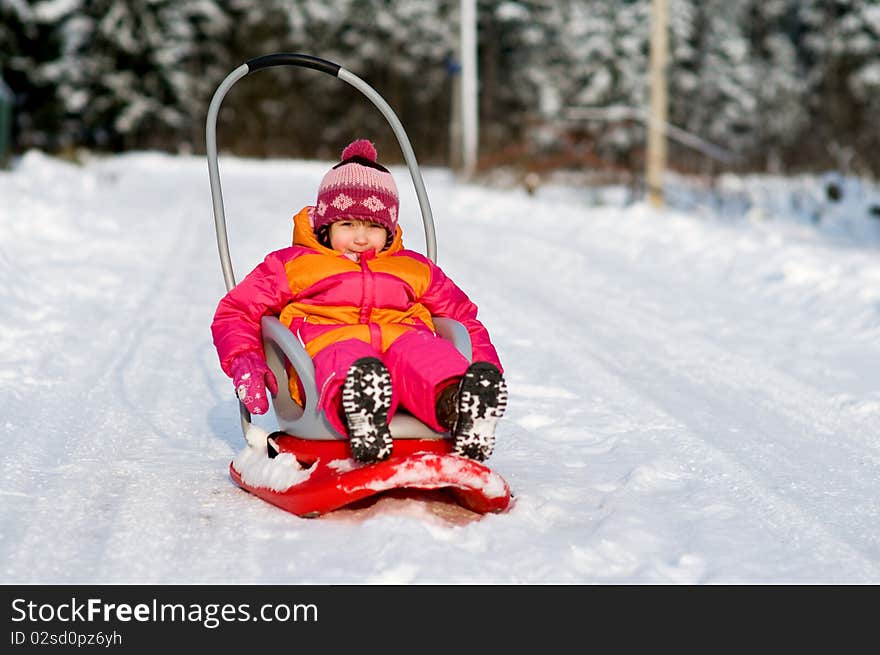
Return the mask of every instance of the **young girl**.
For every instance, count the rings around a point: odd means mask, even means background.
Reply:
[[[223,371],[232,378],[238,395],[249,411],[259,415],[269,410],[266,389],[277,395],[277,381],[264,360],[259,319],[266,313],[274,314],[297,335],[314,361],[319,407],[338,431],[349,436],[352,455],[361,462],[375,462],[389,457],[393,445],[388,423],[399,404],[431,428],[453,433],[455,453],[483,461],[493,452],[495,426],[506,408],[507,390],[498,356],[484,325],[477,319],[477,307],[431,260],[402,246],[402,232],[398,224],[398,191],[389,170],[378,164],[373,143],[358,139],[343,150],[340,162],[325,175],[318,190],[316,205],[304,208],[294,218],[293,246],[271,253],[220,301],[211,328]],[[453,318],[466,326],[472,341],[473,363],[469,364],[456,348],[433,331],[432,316]],[[298,399],[295,375],[289,391]]]

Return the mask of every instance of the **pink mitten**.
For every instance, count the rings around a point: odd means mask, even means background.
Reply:
[[[268,411],[269,403],[266,388],[274,395],[278,392],[277,380],[260,353],[253,351],[247,351],[240,354],[233,359],[230,368],[237,395],[251,413],[256,414],[263,414]]]

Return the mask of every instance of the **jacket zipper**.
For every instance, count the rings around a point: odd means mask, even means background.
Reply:
[[[380,325],[370,321],[372,309],[375,303],[375,279],[373,274],[367,264],[368,260],[373,258],[368,253],[361,257],[361,265],[363,280],[363,294],[359,318],[361,323],[368,325],[371,345],[376,350],[381,351],[382,337]]]
[[[368,323],[370,318],[372,308],[374,301],[374,282],[372,273],[367,264],[366,252],[361,258],[362,279],[363,289],[359,319],[361,323]]]

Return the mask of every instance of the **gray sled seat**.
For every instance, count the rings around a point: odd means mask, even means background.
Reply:
[[[318,394],[313,362],[296,336],[274,316],[263,316],[261,324],[266,361],[278,380],[278,394],[271,397],[280,430],[300,438],[318,440],[340,440],[348,438],[335,430],[317,406]],[[389,426],[393,438],[448,438],[449,434],[435,431],[402,409],[398,409]],[[451,341],[469,362],[472,357],[472,346],[469,333],[460,322],[448,318],[432,317],[438,335]],[[304,406],[297,405],[288,392],[289,379],[287,361],[293,366],[304,390]]]

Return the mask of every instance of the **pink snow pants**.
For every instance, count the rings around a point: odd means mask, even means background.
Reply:
[[[392,402],[389,414],[389,422],[400,405],[432,429],[443,432],[448,429],[438,424],[435,407],[437,395],[446,385],[459,379],[465,372],[469,363],[450,341],[426,331],[414,331],[401,336],[382,354],[369,344],[354,338],[328,345],[313,357],[319,395],[318,406],[326,415],[330,423],[343,435],[347,432],[341,413],[341,392],[349,367],[358,359],[364,357],[378,357],[389,370],[392,382]]]

